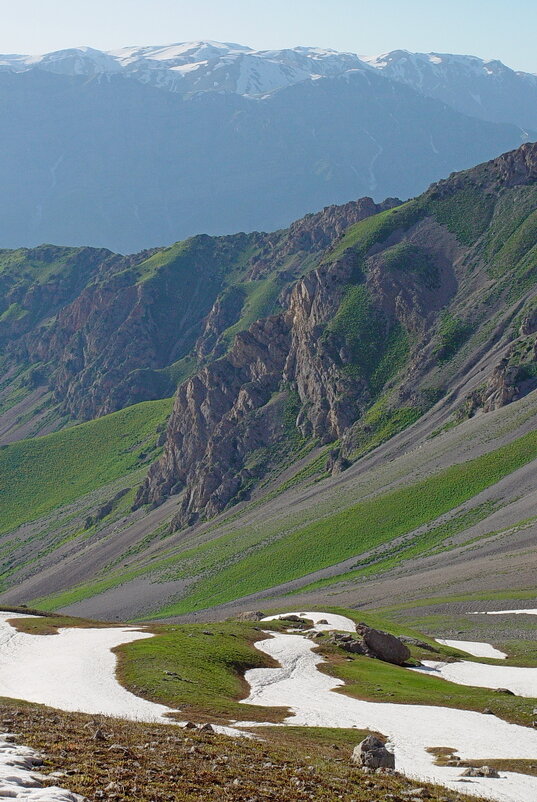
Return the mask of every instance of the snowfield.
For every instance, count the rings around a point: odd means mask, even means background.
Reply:
[[[508,655],[498,650],[488,643],[467,641],[452,640],[446,639],[435,639],[439,644],[454,648],[477,657],[499,659],[506,659]]]
[[[469,613],[471,615],[503,615],[512,614],[516,615],[521,614],[533,615],[537,615],[537,609],[518,609],[516,610],[510,610],[488,611],[484,611]]]
[[[101,714],[148,722],[170,722],[167,713],[176,712],[164,706],[147,701],[129,692],[116,680],[115,673],[117,660],[112,650],[119,645],[150,637],[152,634],[129,628],[61,629],[57,635],[43,636],[20,633],[6,622],[11,619],[29,617],[22,614],[0,613],[0,696],[22,699],[68,711]]]
[[[316,644],[301,634],[267,633],[267,639],[257,643],[257,648],[277,660],[281,667],[256,669],[245,672],[251,693],[244,703],[262,706],[286,706],[291,711],[284,723],[293,725],[366,729],[384,734],[395,755],[397,769],[413,779],[438,783],[454,790],[503,802],[534,802],[537,797],[537,777],[503,771],[500,778],[461,778],[462,768],[436,766],[428,747],[450,747],[464,760],[537,759],[537,731],[505,722],[493,716],[453,708],[361,701],[338,692],[345,683],[318,670],[324,659],[314,652]],[[115,676],[116,658],[111,650],[121,644],[152,636],[135,628],[61,629],[58,635],[44,636],[19,633],[7,621],[27,615],[0,612],[0,695],[48,705],[63,710],[109,715],[148,722],[173,723],[166,715],[175,711],[135,696],[120,685]],[[30,771],[32,752],[0,739],[0,796],[27,796],[36,802],[76,802],[74,795],[60,789],[40,790],[38,777],[19,774]],[[312,620],[316,630],[356,631],[354,621],[343,616],[304,611],[300,616]],[[537,673],[537,669],[524,669],[465,662],[449,666],[468,666],[477,673],[470,683],[477,686],[488,670]],[[218,732],[234,735],[245,734],[232,727],[214,727]],[[508,687],[506,678],[500,684]]]
[[[71,628],[61,629],[57,635],[32,635],[19,632],[8,623],[10,619],[31,617],[24,614],[0,612],[0,695],[46,705],[65,711],[99,714],[149,723],[184,724],[167,716],[178,711],[139,697],[125,689],[116,678],[117,657],[111,650],[119,645],[154,636],[131,627],[83,629]],[[213,725],[216,732],[233,735],[246,735],[231,728]]]
[[[284,722],[293,725],[368,729],[382,733],[389,738],[388,747],[394,751],[397,769],[415,780],[435,782],[454,790],[503,802],[534,802],[537,797],[537,777],[505,772],[501,772],[501,778],[461,778],[462,768],[436,766],[426,748],[443,746],[452,748],[463,760],[520,759],[535,759],[537,755],[537,731],[505,722],[492,716],[469,711],[440,707],[362,701],[333,691],[343,688],[344,682],[319,671],[318,666],[324,662],[323,658],[313,652],[316,644],[302,635],[268,632],[269,638],[256,644],[259,649],[279,662],[281,668],[249,670],[245,675],[252,691],[244,703],[265,706],[287,706],[292,713]],[[333,618],[327,614],[302,613],[303,617],[327,619],[334,627]],[[348,632],[355,629],[354,623],[345,618]],[[342,620],[338,617],[337,628],[341,628]]]
[[[43,788],[42,783],[44,776],[34,770],[35,766],[41,763],[38,753],[29,748],[15,743],[15,735],[3,733],[0,737],[0,798],[7,798],[24,799],[33,802],[82,802],[82,797],[69,791],[55,786]]]
[[[435,675],[446,680],[462,685],[495,689],[500,688],[508,689],[518,696],[537,698],[537,668],[531,668],[491,665],[465,661],[450,663],[423,660],[422,663],[423,667],[413,668],[411,670]]]

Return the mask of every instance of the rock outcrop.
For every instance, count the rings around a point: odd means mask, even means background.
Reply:
[[[247,496],[249,489],[276,463],[276,452],[290,435],[284,420],[292,396],[296,400],[293,426],[303,441],[322,445],[340,441],[328,457],[327,468],[332,474],[347,469],[354,454],[371,440],[371,426],[364,422],[364,413],[382,393],[392,406],[385,401],[384,420],[397,419],[404,407],[411,421],[444,394],[446,366],[475,330],[491,318],[487,293],[513,293],[506,279],[492,287],[489,264],[480,240],[494,214],[494,192],[505,193],[534,180],[536,146],[532,145],[434,185],[424,196],[391,211],[392,201],[386,203],[387,211],[358,238],[340,223],[363,218],[378,209],[369,198],[341,210],[341,219],[331,207],[292,226],[284,242],[273,237],[249,266],[249,277],[266,277],[277,263],[282,268],[287,280],[278,297],[279,311],[238,334],[226,354],[204,367],[179,389],[162,459],[152,467],[135,503],[159,504],[172,493],[183,492],[174,526],[180,527],[211,516]],[[489,335],[491,344],[499,337],[513,341],[513,358],[506,356],[467,406],[488,410],[509,403],[536,382],[532,372],[521,372],[514,341],[507,320]],[[222,347],[223,327],[229,327],[241,305],[228,297],[218,299],[206,320],[204,334],[198,342],[198,357],[205,359]],[[463,206],[469,216],[476,205],[479,213],[471,231],[458,215]],[[305,255],[329,242],[330,246],[311,265]],[[528,333],[535,324],[531,309],[520,325]],[[302,254],[309,269],[303,270],[290,254]],[[399,372],[397,391],[389,393]],[[475,358],[468,358],[469,370],[475,365]]]
[[[365,738],[361,743],[354,748],[351,758],[352,762],[368,769],[395,769],[395,755],[387,749],[383,741],[374,736],[370,735]]]
[[[364,645],[374,656],[383,661],[399,665],[403,665],[410,658],[411,654],[407,646],[397,637],[385,632],[362,625],[358,625],[357,630],[362,636]]]

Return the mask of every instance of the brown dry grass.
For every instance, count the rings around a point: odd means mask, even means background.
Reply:
[[[402,777],[382,775],[365,775],[349,762],[353,745],[362,737],[362,733],[317,731],[310,733],[294,728],[287,739],[284,729],[275,728],[273,742],[269,730],[263,730],[263,740],[250,741],[184,730],[168,725],[149,725],[72,713],[65,713],[34,705],[1,700],[0,723],[3,728],[18,733],[20,742],[39,750],[45,758],[45,772],[62,771],[66,775],[54,782],[91,800],[109,800],[113,802],[198,802],[303,802],[308,799],[317,802],[385,802],[403,802],[406,792],[417,785]],[[420,784],[429,789],[432,802],[456,801],[469,798],[446,790]],[[104,740],[94,739],[98,729],[104,734]]]

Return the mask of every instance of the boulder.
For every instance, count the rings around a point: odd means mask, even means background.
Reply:
[[[365,645],[370,652],[380,660],[398,665],[402,665],[410,658],[411,654],[407,646],[398,638],[382,631],[367,627],[363,627],[362,632],[363,640]]]
[[[353,751],[351,761],[367,769],[395,769],[395,755],[387,749],[382,741],[374,736],[367,736]]]
[[[236,617],[240,621],[259,621],[266,617],[266,614],[260,611],[246,611],[241,613]]]

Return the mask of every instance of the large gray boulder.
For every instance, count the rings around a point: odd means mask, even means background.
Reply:
[[[395,755],[387,749],[382,741],[376,737],[370,735],[363,740],[359,745],[354,748],[351,759],[353,763],[360,765],[365,768],[375,769],[382,768],[395,769]]]
[[[361,630],[363,641],[368,650],[379,659],[391,663],[398,665],[402,665],[410,658],[411,654],[407,646],[398,638],[385,632],[364,626]]]

